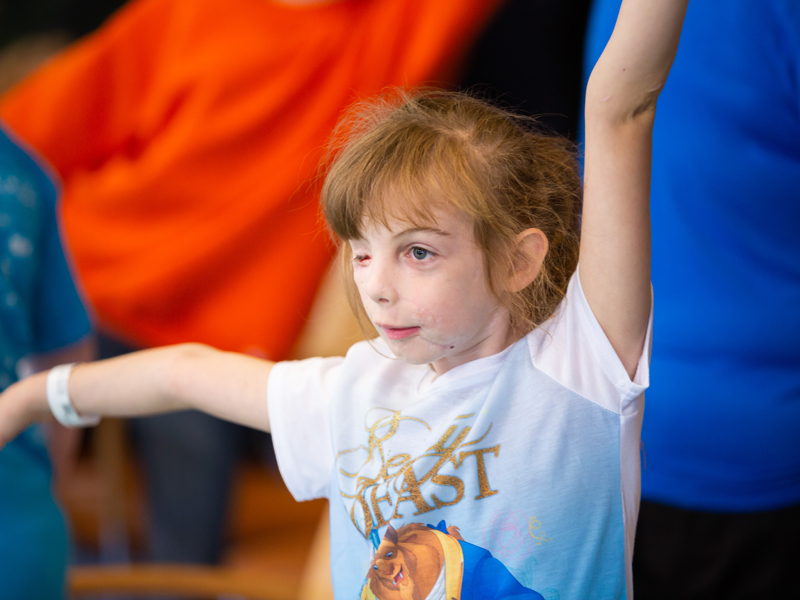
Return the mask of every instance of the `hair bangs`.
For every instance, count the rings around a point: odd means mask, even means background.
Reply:
[[[326,219],[333,233],[342,240],[360,238],[365,224],[374,223],[386,226],[393,220],[417,226],[433,225],[435,207],[445,204],[460,210],[473,219],[479,219],[489,211],[484,191],[490,188],[489,182],[480,177],[481,169],[476,168],[475,157],[465,140],[456,134],[445,135],[438,123],[422,118],[413,103],[396,104],[408,99],[403,92],[394,91],[399,97],[390,97],[377,104],[373,101],[368,104],[366,114],[361,113],[358,108],[337,127],[329,154],[331,164],[322,191],[322,201]]]

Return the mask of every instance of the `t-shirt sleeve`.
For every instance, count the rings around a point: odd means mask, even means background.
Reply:
[[[579,271],[577,269],[569,284],[566,296],[552,318],[528,336],[533,360],[535,366],[572,391],[617,413],[623,414],[630,408],[633,401],[640,397],[649,384],[649,365],[653,319],[652,302],[646,337],[634,377],[630,377],[591,309],[581,286]]]
[[[299,361],[289,361],[278,363],[273,367],[268,384],[268,407],[273,443],[280,472],[285,483],[295,499],[301,501],[327,496],[334,460],[330,430],[331,424],[330,409],[332,393],[344,358],[315,358]]]

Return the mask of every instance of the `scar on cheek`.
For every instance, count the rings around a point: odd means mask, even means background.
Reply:
[[[454,349],[455,346],[451,346],[448,348],[453,349]]]

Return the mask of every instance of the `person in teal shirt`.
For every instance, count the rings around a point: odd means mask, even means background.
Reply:
[[[0,124],[0,391],[17,380],[26,363],[36,370],[69,360],[89,359],[91,354],[90,322],[74,283],[60,242],[56,207],[58,188],[46,168],[14,139]],[[69,557],[68,531],[61,511],[51,491],[52,468],[45,442],[45,433],[39,424],[26,430],[0,451],[0,593],[5,600],[52,600],[66,597],[65,575]]]

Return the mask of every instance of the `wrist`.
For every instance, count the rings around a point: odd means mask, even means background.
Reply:
[[[46,393],[48,404],[53,415],[61,424],[67,427],[84,427],[96,425],[100,419],[99,415],[79,414],[72,403],[69,392],[69,378],[75,363],[69,363],[52,368],[47,374],[46,387]]]

